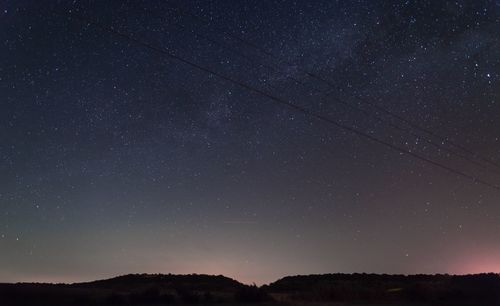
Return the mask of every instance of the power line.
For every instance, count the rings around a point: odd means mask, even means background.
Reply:
[[[280,68],[276,66],[272,66],[261,62],[258,62],[245,54],[223,43],[213,39],[197,31],[190,29],[183,25],[179,25],[175,23],[170,23],[183,31],[191,32],[194,36],[200,37],[229,51],[243,58],[251,63],[256,63],[260,66],[268,69],[274,72],[279,72]],[[368,116],[376,119],[380,122],[387,124],[392,127],[399,130],[407,130],[389,122],[384,121],[383,119],[364,110],[345,102],[339,100],[334,102],[356,110],[363,113]],[[196,18],[196,15],[191,14],[187,12],[176,6],[172,9],[178,12],[187,14],[196,20],[201,22],[201,19]],[[288,76],[284,78],[289,79],[298,84],[302,85],[305,89],[309,91],[309,88],[306,88],[306,84],[295,78]],[[265,84],[270,88],[276,90],[278,89],[269,84]],[[155,16],[162,18],[159,14],[153,13]],[[254,47],[253,43],[248,45]],[[263,49],[259,49],[259,51],[264,52]],[[271,53],[266,53],[271,55]]]
[[[90,22],[81,17],[75,17],[78,19],[101,30],[112,34],[142,46],[150,50],[161,54],[176,60],[204,72],[236,85],[251,92],[261,95],[276,103],[283,105],[300,112],[309,117],[315,118],[319,120],[333,125],[337,127],[379,144],[383,145],[391,149],[400,153],[407,154],[415,158],[477,183],[489,187],[493,189],[500,190],[500,186],[496,185],[475,177],[466,173],[419,155],[409,150],[402,148],[373,136],[367,133],[352,127],[345,125],[323,115],[315,113],[307,108],[297,105],[266,92],[240,81],[188,60],[182,57],[172,53],[167,49],[161,48],[135,38],[130,35],[121,32],[111,27],[106,27],[98,23]]]
[[[411,130],[400,126],[384,119],[370,112],[346,102],[337,98],[337,100],[333,102],[355,110],[362,113],[366,116],[373,118],[380,122],[400,131],[405,132],[412,136],[423,140],[430,145],[438,149],[459,157],[483,169],[500,174],[500,170],[496,169],[492,169],[474,159],[453,150],[440,143],[436,143],[430,139],[424,137],[411,131]],[[216,44],[249,61],[255,63],[256,61],[245,54],[213,39],[194,30],[190,30],[193,34],[201,37],[212,43]],[[342,90],[340,87],[321,77],[316,74],[310,72],[306,72],[306,75],[322,82],[330,87]],[[384,109],[379,106],[368,101],[366,101],[357,96],[353,96],[365,104],[369,105],[378,109],[385,113],[398,118],[402,121],[405,119]],[[195,15],[176,6],[172,9],[182,14],[186,14],[197,21],[203,22],[203,19],[199,18]],[[271,66],[258,61],[257,64],[273,71],[277,71],[281,69],[276,66]],[[305,87],[305,84],[292,77],[286,77],[289,79]],[[190,31],[184,26],[176,26],[186,31]],[[264,53],[276,58],[273,54],[266,52]],[[258,48],[258,52],[263,52],[263,48]],[[416,128],[406,121],[407,125],[414,128]],[[276,89],[267,84],[272,89]],[[253,47],[253,44],[247,44]],[[327,97],[331,95],[328,93]],[[433,132],[427,131],[429,133]]]
[[[347,106],[358,110],[362,112],[366,115],[372,117],[393,127],[400,130],[405,132],[414,137],[418,139],[423,139],[427,143],[435,147],[439,150],[442,150],[446,152],[457,156],[473,164],[486,170],[491,171],[495,173],[500,174],[500,170],[490,168],[484,164],[477,161],[467,156],[450,149],[445,146],[435,142],[428,138],[422,137],[422,136],[400,126],[384,120],[374,115],[370,112],[364,110],[351,105],[350,103],[343,102],[342,100],[338,100],[343,104]],[[353,97],[364,102],[365,104],[373,106],[378,109],[380,108],[377,105],[356,96]],[[333,87],[336,86],[325,80],[317,78]],[[385,110],[381,108],[379,109],[384,112],[390,112]],[[404,121],[404,118],[399,119]],[[398,116],[396,113],[394,116]],[[429,133],[433,133],[430,130]]]
[[[189,29],[184,25],[176,23],[169,23],[182,31],[190,32],[194,35],[201,38],[206,40],[211,43],[229,51],[230,52],[246,60],[251,63],[255,63],[254,59],[240,51],[220,41],[212,39],[210,37],[192,29]],[[189,12],[183,10],[179,7],[175,6],[173,10],[189,16],[193,18],[198,21],[202,22],[203,20],[197,19],[195,15],[189,15]],[[262,62],[257,62],[258,65],[272,71],[276,72],[280,69],[277,68]],[[299,85],[306,86],[303,82],[295,78],[290,76],[286,76],[285,78],[290,80]],[[155,12],[151,12],[156,16],[160,18],[164,17]],[[254,48],[258,47],[253,44],[247,43],[250,47]],[[263,49],[259,49],[260,52],[265,52]],[[269,52],[265,54],[271,55]],[[239,41],[242,41],[241,37]]]
[[[446,137],[439,135],[439,134],[422,127],[415,123],[403,117],[380,106],[358,96],[352,96],[355,98],[365,104],[375,108],[391,117],[395,118],[413,128],[440,140],[443,143],[447,143],[451,146],[461,150],[466,153],[500,169],[500,165],[487,158],[481,156],[459,144],[457,144],[451,141]],[[314,74],[310,73],[311,77],[313,77],[327,84],[333,88],[338,87],[330,82]],[[484,165],[473,161],[473,160],[465,156],[455,152],[454,154],[467,160],[477,165],[482,165],[483,169],[485,167]],[[453,152],[455,151],[450,151],[443,146],[436,144],[444,149],[449,152]],[[495,172],[499,173],[497,169]],[[418,134],[413,136],[419,136]]]
[[[500,164],[493,161],[490,158],[484,157],[468,149],[461,145],[449,140],[448,138],[424,128],[417,124],[401,116],[378,105],[356,96],[353,96],[365,104],[375,108],[384,113],[406,124],[412,128],[418,130],[439,140],[442,144],[438,143],[437,144],[427,139],[427,142],[445,151],[458,156],[472,163],[485,169],[491,170],[484,165],[472,159],[447,148],[443,144],[449,144],[451,146],[464,152],[472,157],[494,166],[499,169],[500,169]],[[261,53],[274,58],[279,61],[282,61],[278,56],[236,35],[219,27],[227,35],[260,52]],[[173,4],[177,10],[193,19],[206,24],[206,20],[174,4]],[[306,71],[306,75],[311,78],[318,80],[333,88],[339,89],[339,87],[313,73]],[[421,138],[422,136],[415,134],[412,135]],[[499,170],[493,171],[500,174]],[[388,124],[394,127],[394,125],[386,122]],[[403,130],[402,128],[398,128],[399,130]]]

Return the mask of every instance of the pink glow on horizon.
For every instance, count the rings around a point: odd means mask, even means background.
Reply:
[[[457,260],[449,265],[448,273],[453,274],[467,274],[490,273],[500,273],[500,252],[487,252],[483,253],[479,253],[461,257]]]

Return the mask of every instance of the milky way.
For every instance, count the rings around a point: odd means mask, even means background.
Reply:
[[[0,281],[81,281],[135,272],[223,274],[245,282],[267,283],[285,275],[336,272],[415,273],[451,273],[500,272],[500,191],[494,187],[500,183],[500,106],[499,5],[493,1],[51,1],[2,1],[0,13]],[[398,151],[309,114],[314,113],[403,150]],[[308,110],[302,113],[235,83],[241,83]],[[166,55],[173,55],[217,73],[211,74]],[[440,164],[467,175],[445,170]],[[225,81],[220,74],[238,82]]]

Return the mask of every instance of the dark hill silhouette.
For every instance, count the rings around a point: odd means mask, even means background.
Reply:
[[[299,276],[288,276],[270,284],[261,287],[245,285],[235,280],[222,276],[196,275],[131,274],[104,280],[71,284],[42,284],[34,283],[0,284],[0,306],[85,306],[125,305],[134,306],[157,305],[243,305],[247,304],[276,305],[340,305],[352,305],[360,303],[366,305],[423,305],[458,306],[462,305],[487,306],[500,306],[500,274],[485,274],[458,276],[444,275],[414,275],[334,274]]]
[[[343,274],[332,274],[285,277],[263,288],[280,300],[294,302],[324,302],[333,301],[338,302],[342,301],[349,302],[379,302],[383,303],[392,302],[417,302],[431,305],[500,305],[500,274],[488,274],[466,275],[460,276],[439,274],[435,275],[411,275]]]
[[[0,284],[0,305],[19,306],[60,306],[85,305],[150,305],[187,304],[252,303],[268,300],[268,296],[259,288],[242,284],[232,279],[221,275],[217,276],[192,274],[188,275],[158,274],[131,274],[108,279],[82,283],[66,284],[42,284],[34,283]]]

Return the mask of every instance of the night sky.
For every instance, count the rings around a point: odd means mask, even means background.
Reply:
[[[342,272],[409,273],[453,273],[500,272],[500,54],[500,5],[499,1],[232,1],[29,1],[7,0],[0,3],[0,282],[26,281],[67,282],[90,280],[130,273],[197,273],[222,274],[247,283],[267,283],[285,275]]]

